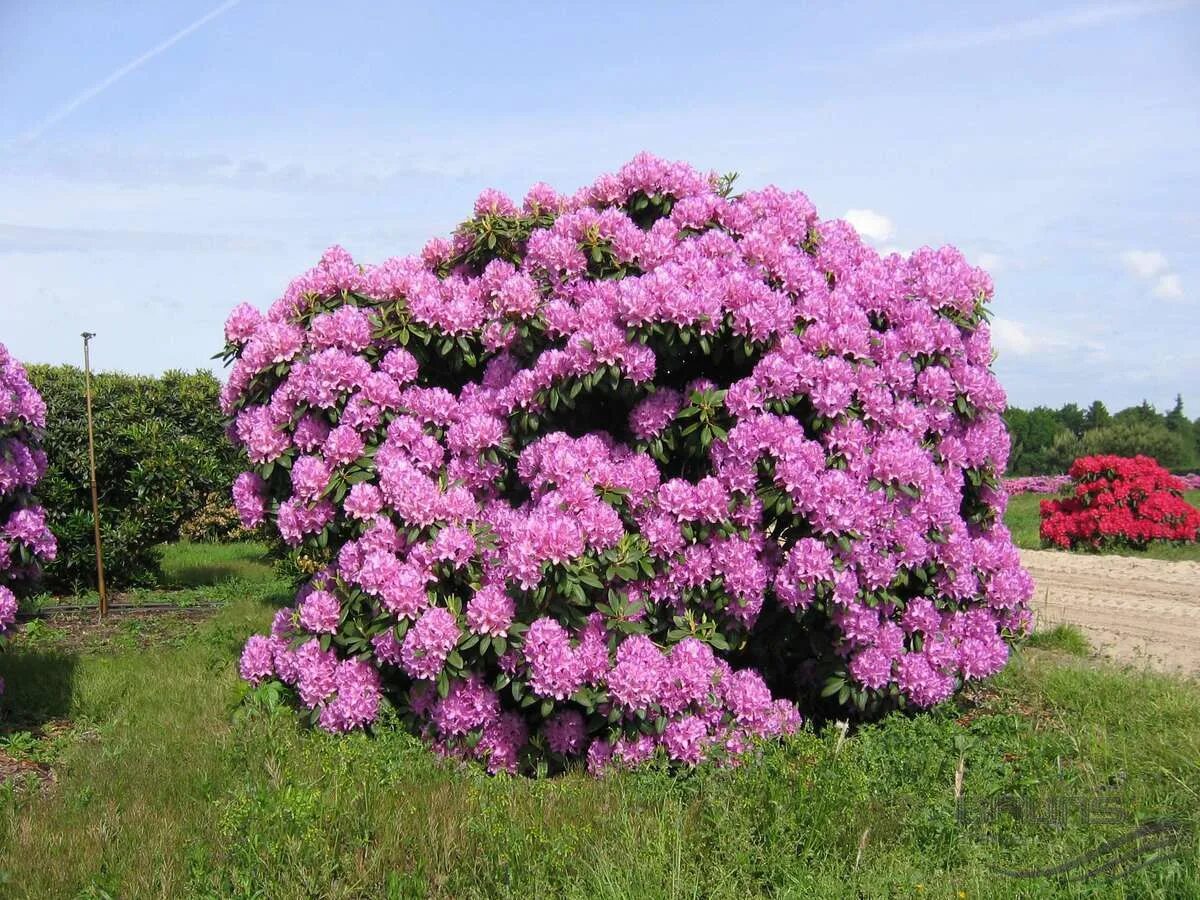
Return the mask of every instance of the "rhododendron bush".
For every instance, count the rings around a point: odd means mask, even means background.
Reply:
[[[771,188],[731,196],[731,182],[642,155],[570,197],[537,184],[520,204],[489,190],[451,240],[432,240],[419,255],[362,267],[335,246],[263,315],[243,304],[228,319],[226,355],[233,365],[222,403],[254,469],[237,478],[233,497],[247,527],[266,521],[319,568],[270,630],[247,643],[240,670],[252,682],[281,679],[321,726],[335,731],[366,726],[388,702],[442,753],[480,759],[492,770],[534,771],[584,757],[593,771],[662,755],[678,763],[735,760],[757,738],[792,731],[804,716],[873,716],[893,707],[927,707],[1004,666],[1009,635],[1028,626],[1031,583],[999,518],[1006,496],[999,480],[1008,451],[984,308],[992,283],[952,248],[881,258],[843,221],[821,221],[805,195]]]
[[[14,589],[18,589],[37,576],[42,562],[55,559],[56,541],[46,524],[46,513],[33,497],[32,490],[46,472],[46,455],[40,446],[45,420],[46,407],[37,391],[31,386],[24,368],[0,343],[0,524],[0,645],[15,624],[19,604]]]
[[[1040,533],[1044,542],[1067,548],[1084,547],[1095,549],[1115,545],[1142,547],[1155,540],[1193,542],[1200,536],[1200,512],[1180,496],[1187,486],[1183,480],[1171,474],[1151,457],[1090,456],[1076,460],[1068,473],[1075,483],[1072,497],[1042,501]]]

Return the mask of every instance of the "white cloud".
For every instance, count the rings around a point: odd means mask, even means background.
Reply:
[[[1168,269],[1169,265],[1165,255],[1158,251],[1128,250],[1120,254],[1121,261],[1130,272],[1140,278],[1147,279],[1152,278]]]
[[[993,345],[999,353],[1009,353],[1019,356],[1025,356],[1030,354],[1036,349],[1036,341],[1028,334],[1024,325],[1016,321],[1000,318],[994,318],[991,324],[991,330]]]
[[[1183,299],[1184,293],[1181,277],[1178,273],[1173,271],[1166,256],[1159,251],[1129,250],[1120,254],[1121,260],[1129,271],[1138,278],[1145,281],[1153,281],[1151,293],[1154,297],[1170,301]]]
[[[882,214],[870,209],[849,209],[843,217],[862,236],[872,241],[883,242],[890,240],[895,234],[895,225],[890,219]]]
[[[1169,300],[1182,299],[1184,295],[1181,278],[1177,273],[1167,273],[1158,278],[1153,291],[1154,296]]]
[[[1005,263],[1002,257],[996,254],[987,252],[984,252],[977,255],[976,264],[991,273],[995,273],[1000,271],[1005,267]]]

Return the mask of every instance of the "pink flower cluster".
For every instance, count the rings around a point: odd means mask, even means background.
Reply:
[[[33,499],[32,490],[45,473],[47,465],[46,453],[40,447],[42,430],[45,426],[46,406],[38,392],[30,383],[24,367],[0,343],[0,641],[15,625],[18,603],[12,587],[36,577],[42,562],[54,559],[57,551],[56,540],[48,528],[45,510]]]
[[[1022,493],[1058,493],[1064,488],[1073,483],[1070,475],[1063,474],[1061,475],[1044,475],[1007,478],[1003,480],[1004,489],[1011,495]]]
[[[1032,584],[1000,519],[1007,495],[1000,481],[1009,450],[984,307],[992,282],[951,247],[880,258],[844,221],[820,219],[805,195],[768,188],[731,197],[722,180],[645,155],[569,197],[538,184],[520,204],[489,190],[451,240],[432,240],[419,255],[362,267],[335,246],[264,314],[244,304],[228,320],[226,357],[233,365],[221,399],[234,437],[254,466],[233,487],[244,523],[272,522],[286,542],[324,566],[269,635],[252,637],[241,660],[244,678],[287,682],[323,726],[339,730],[371,722],[384,694],[437,750],[512,772],[584,761],[593,771],[661,756],[678,764],[737,760],[759,739],[793,731],[805,715],[877,715],[896,706],[927,707],[1005,665],[1010,635],[1028,628]]]

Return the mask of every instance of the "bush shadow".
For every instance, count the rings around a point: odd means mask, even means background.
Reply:
[[[4,680],[4,692],[0,699],[0,733],[35,728],[48,722],[69,717],[72,708],[77,664],[76,654],[50,650],[11,649],[0,654],[0,675]]]

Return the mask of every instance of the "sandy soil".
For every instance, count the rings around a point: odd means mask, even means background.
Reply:
[[[1095,556],[1062,552],[1021,550],[1021,559],[1037,584],[1033,602],[1039,630],[1065,621],[1081,627],[1098,651],[1118,662],[1146,666],[1158,670],[1200,676],[1200,562],[1173,562],[1111,555]]]

